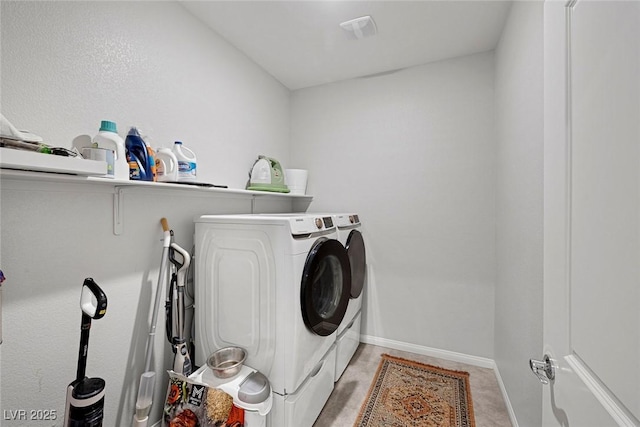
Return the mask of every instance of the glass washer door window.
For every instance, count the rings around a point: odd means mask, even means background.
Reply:
[[[349,259],[346,250],[341,243],[334,239],[321,238],[317,241],[308,254],[305,264],[301,285],[301,301],[302,315],[306,326],[317,335],[326,336],[334,332],[340,324],[345,314],[351,292],[351,271]]]
[[[366,265],[366,257],[364,241],[361,233],[357,230],[352,230],[349,234],[346,244],[346,248],[350,262],[352,280],[351,287],[351,298],[358,298],[361,294],[365,283]]]

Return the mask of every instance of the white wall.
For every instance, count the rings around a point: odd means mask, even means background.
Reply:
[[[198,180],[244,189],[248,176],[248,172],[258,154],[272,155],[286,165],[288,160],[289,91],[244,55],[206,27],[175,2],[2,2],[2,112],[18,129],[28,129],[44,138],[46,143],[70,147],[72,138],[80,134],[97,134],[101,119],[115,121],[122,136],[135,124],[151,137],[154,146],[172,146],[175,140],[181,140],[198,154]]]
[[[495,96],[496,131],[497,135],[496,240],[497,263],[495,313],[495,359],[520,426],[541,426],[541,397],[540,384],[530,372],[527,361],[531,358],[540,358],[542,349],[543,205],[543,2],[513,2],[507,23],[496,51]]]
[[[289,115],[289,91],[173,2],[1,2],[2,74],[2,113],[19,128],[25,128],[44,137],[46,142],[69,147],[72,138],[81,133],[96,134],[101,119],[114,120],[123,135],[131,124],[139,125],[161,146],[180,138],[197,152],[199,179],[239,188],[245,185],[248,171],[257,155],[263,153],[288,161]],[[66,387],[75,377],[80,324],[79,296],[83,279],[91,275],[109,296],[107,316],[94,322],[89,349],[87,374],[106,379],[107,391],[105,427],[130,425],[139,377],[143,367],[146,335],[161,253],[159,218],[166,216],[176,233],[176,242],[191,250],[194,216],[202,213],[250,212],[250,198],[214,197],[187,191],[127,190],[124,194],[124,234],[113,235],[113,187],[109,185],[80,185],[15,181],[4,177],[1,182],[1,219],[0,266],[8,278],[3,285],[3,330],[0,410],[52,409],[58,411],[57,425],[61,425]],[[161,323],[156,338],[156,367],[161,373],[171,360]],[[159,420],[165,388],[158,386],[153,420]],[[260,210],[283,210],[292,209],[290,201],[256,206]],[[4,420],[2,426],[44,425],[42,421]]]
[[[368,251],[369,275],[364,304],[363,334],[381,338],[484,357],[493,358],[494,265],[494,205],[493,54],[486,53],[416,67],[381,76],[357,79],[295,91],[291,101],[291,165],[309,170],[308,191],[315,196],[310,210],[329,211],[353,210],[361,214]]]
[[[153,138],[155,146],[168,146],[178,138],[197,151],[200,180],[244,187],[248,171],[257,154],[273,155],[286,166],[310,169],[309,192],[315,196],[311,210],[356,210],[362,215],[370,265],[363,328],[366,335],[496,359],[521,425],[539,425],[537,384],[527,371],[526,361],[541,350],[541,328],[541,140],[541,5],[516,1],[496,57],[489,53],[454,59],[387,74],[296,91],[291,96],[283,86],[173,2],[1,2],[2,70],[2,112],[16,125],[43,136],[48,143],[68,146],[76,134],[95,134],[102,119],[117,121],[122,136],[130,125],[138,125]],[[182,245],[192,246],[192,216],[199,213],[250,211],[250,201],[240,198],[213,198],[175,192],[126,192],[125,233],[114,237],[112,227],[113,189],[105,186],[25,183],[2,179],[0,265],[8,278],[3,287],[4,342],[2,352],[0,409],[62,409],[65,386],[74,378],[79,332],[78,295],[83,278],[90,275],[106,290],[110,303],[107,317],[95,322],[89,356],[89,374],[107,379],[107,426],[128,425],[140,372],[150,306],[160,257],[158,218],[168,216]],[[166,365],[169,356],[162,335],[157,339],[157,366]],[[274,203],[269,210],[290,209],[288,203]],[[4,420],[3,425],[31,425]]]

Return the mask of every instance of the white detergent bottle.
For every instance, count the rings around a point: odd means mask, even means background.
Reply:
[[[157,182],[173,182],[178,181],[178,161],[176,156],[170,148],[157,148],[155,159],[157,178]]]
[[[109,149],[114,151],[114,172],[113,177],[118,180],[129,180],[129,166],[126,157],[125,142],[117,133],[116,123],[109,121],[101,121],[99,132],[92,140],[93,145],[99,148]]]
[[[195,181],[197,172],[196,171],[197,166],[195,153],[183,145],[182,141],[175,141],[173,150],[178,162],[178,181]]]

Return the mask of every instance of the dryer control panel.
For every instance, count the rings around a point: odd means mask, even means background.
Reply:
[[[339,228],[351,228],[360,225],[360,222],[358,214],[341,214],[336,216],[336,226]]]

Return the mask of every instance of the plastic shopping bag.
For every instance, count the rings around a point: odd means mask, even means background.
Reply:
[[[168,371],[170,378],[164,408],[164,427],[244,427],[244,410],[233,405],[233,398],[225,392],[219,389],[209,387],[172,371]]]

